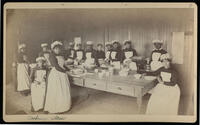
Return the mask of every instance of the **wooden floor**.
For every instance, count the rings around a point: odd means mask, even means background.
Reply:
[[[66,112],[66,114],[138,114],[137,109],[136,98],[114,94],[96,90],[84,88],[72,85],[72,107],[70,111]],[[32,112],[31,111],[31,100],[30,95],[28,96],[22,96],[20,93],[16,92],[15,93],[14,84],[11,83],[7,85],[6,104],[6,113],[9,114],[36,114]],[[149,99],[149,95],[147,95],[143,97],[142,113],[144,114],[146,110],[146,106]],[[43,114],[43,111],[39,113]]]

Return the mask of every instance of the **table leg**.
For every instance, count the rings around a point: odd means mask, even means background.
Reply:
[[[135,87],[135,94],[137,98],[138,111],[139,115],[141,113],[142,99],[142,88],[138,87]]]
[[[142,96],[141,95],[137,97],[137,100],[138,110],[139,115],[141,112],[142,100]]]

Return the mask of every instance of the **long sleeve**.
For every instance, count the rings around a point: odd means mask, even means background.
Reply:
[[[24,63],[25,62],[23,58],[23,54],[22,53],[18,53],[17,58],[17,62],[20,63]]]
[[[117,58],[113,59],[111,58],[113,62],[114,61],[120,61],[121,63],[122,59],[122,56],[121,58],[122,54],[121,55],[122,51],[115,51],[117,52],[115,57]],[[109,56],[111,57],[111,55]]]
[[[150,63],[152,60],[153,50],[150,55]]]
[[[106,52],[102,51],[102,58],[105,59],[105,53]]]
[[[54,54],[51,54],[50,57],[50,62],[53,67],[55,67],[55,69],[61,72],[65,73],[66,70],[65,70],[59,66],[58,62]]]
[[[121,54],[121,61],[122,63],[125,59],[125,51],[123,50]]]
[[[155,71],[151,72],[147,72],[147,75],[157,76],[161,74],[160,73],[163,69],[163,67],[161,67],[161,68]]]
[[[138,55],[135,49],[133,49],[133,56],[137,56]]]
[[[31,82],[30,80],[31,84],[34,80],[35,78],[35,69],[31,69],[30,74],[30,78]]]
[[[97,55],[95,54],[98,53],[94,50],[92,50],[92,58],[95,58],[95,60]]]

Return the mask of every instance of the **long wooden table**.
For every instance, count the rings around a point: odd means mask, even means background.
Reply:
[[[147,80],[143,77],[140,79],[135,79],[134,74],[133,72],[131,75],[125,76],[114,75],[106,76],[105,75],[101,78],[99,77],[97,73],[87,73],[81,76],[73,75],[69,73],[69,74],[72,78],[72,83],[79,86],[84,87],[90,88],[103,91],[129,96],[138,98],[137,99],[138,111],[139,113],[141,110],[142,101],[142,97],[147,93],[154,87],[156,86],[156,79],[152,80]]]

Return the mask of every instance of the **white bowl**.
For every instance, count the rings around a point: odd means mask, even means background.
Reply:
[[[136,74],[133,76],[137,79],[140,79],[142,75],[140,74]]]
[[[145,76],[144,79],[147,80],[153,80],[157,78],[154,76]]]

